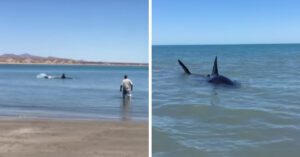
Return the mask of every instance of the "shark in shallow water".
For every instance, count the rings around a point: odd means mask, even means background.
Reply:
[[[217,55],[215,58],[213,69],[211,75],[209,75],[209,74],[205,76],[206,75],[198,75],[202,77],[203,77],[208,81],[206,82],[212,83],[217,85],[218,84],[230,85],[231,86],[236,85],[236,83],[235,83],[231,80],[225,76],[221,75],[219,75],[217,63]],[[182,61],[178,60],[178,62],[181,66],[185,72],[185,73],[189,75],[193,75],[193,73],[191,73],[189,69],[184,65]]]

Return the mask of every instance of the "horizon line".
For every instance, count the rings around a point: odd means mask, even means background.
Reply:
[[[220,45],[281,45],[279,44],[283,45],[286,44],[284,45],[300,44],[300,42],[298,43],[242,43],[226,44],[152,44],[152,46],[205,46]]]

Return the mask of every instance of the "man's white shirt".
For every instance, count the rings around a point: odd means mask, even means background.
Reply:
[[[130,91],[132,86],[133,86],[133,84],[130,79],[126,78],[128,79],[123,79],[122,84],[123,89],[128,90],[126,91]]]

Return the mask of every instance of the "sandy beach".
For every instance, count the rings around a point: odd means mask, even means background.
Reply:
[[[125,157],[138,156],[136,157],[148,156],[148,123],[144,122],[114,122],[92,121],[57,120],[40,120],[18,119],[0,119],[0,157],[53,157],[103,157],[101,156],[110,157]]]

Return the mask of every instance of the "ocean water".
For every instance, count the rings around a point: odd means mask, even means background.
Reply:
[[[0,117],[5,118],[26,118],[69,119],[92,120],[108,120],[117,121],[121,120],[136,121],[148,121],[148,67],[128,66],[77,66],[39,65],[0,65]],[[121,92],[119,91],[121,82],[125,73],[134,82],[134,86],[131,99],[123,100]],[[65,80],[59,79],[41,79],[36,76],[42,73],[54,76],[59,76],[63,73],[74,78]]]
[[[220,157],[265,157],[269,156],[276,157],[295,157],[300,155],[300,44],[271,44],[269,45],[231,45],[175,46],[153,46],[153,77],[152,110],[153,116],[153,157],[179,157],[183,156]],[[230,88],[225,86],[214,86],[193,75],[186,75],[178,64],[176,59],[181,59],[193,74],[207,74],[211,73],[215,56],[218,56],[219,73],[228,77],[240,83],[239,87]]]

